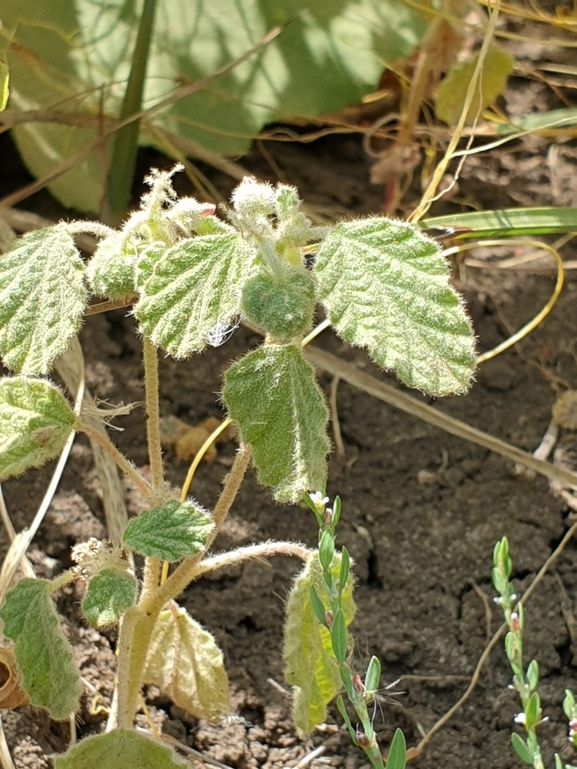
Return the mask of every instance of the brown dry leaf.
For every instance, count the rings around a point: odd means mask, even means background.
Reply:
[[[0,647],[0,709],[13,709],[29,702],[28,696],[20,686],[20,674],[15,661],[13,650],[9,647]]]
[[[572,390],[568,390],[558,397],[552,408],[552,414],[554,423],[558,426],[566,429],[577,430],[577,391]]]

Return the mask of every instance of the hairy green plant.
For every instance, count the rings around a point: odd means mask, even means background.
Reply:
[[[501,606],[508,629],[505,639],[505,650],[513,675],[513,688],[518,692],[522,708],[515,718],[515,722],[523,726],[526,736],[525,740],[515,731],[511,736],[512,745],[517,755],[524,763],[537,769],[545,769],[538,740],[537,728],[543,719],[539,694],[537,689],[539,678],[539,668],[537,660],[532,660],[525,670],[523,656],[524,607],[517,599],[513,585],[510,580],[513,567],[509,552],[508,539],[505,537],[494,546],[492,580],[499,597],[494,600]],[[569,741],[577,748],[577,710],[573,695],[570,690],[566,690],[563,709],[569,723]],[[573,764],[563,764],[559,755],[555,754],[555,769],[577,769]]]
[[[352,672],[347,628],[354,611],[348,553],[335,552],[334,535],[340,509],[337,501],[332,518],[311,498],[321,532],[318,553],[294,542],[269,542],[210,556],[209,549],[232,504],[252,458],[261,482],[282,502],[299,503],[313,490],[324,492],[327,474],[327,407],[311,366],[303,358],[302,343],[313,327],[315,306],[320,302],[341,338],[363,347],[378,364],[394,370],[403,382],[433,395],[467,391],[475,367],[474,338],[462,302],[450,286],[448,268],[437,244],[412,225],[378,216],[349,221],[319,229],[305,216],[296,189],[280,183],[275,187],[246,178],[234,192],[224,220],[216,217],[214,207],[189,198],[177,199],[171,183],[172,172],[153,172],[148,180],[151,190],[119,231],[91,222],[64,223],[23,236],[0,261],[0,354],[13,375],[0,380],[0,479],[16,476],[56,455],[74,431],[85,433],[104,450],[133,481],[147,501],[147,508],[126,526],[121,547],[92,541],[75,547],[76,568],[50,581],[23,579],[7,595],[0,612],[4,634],[13,641],[24,689],[32,702],[60,720],[77,709],[80,683],[68,641],[62,635],[52,598],[58,589],[76,578],[87,585],[81,608],[87,621],[99,628],[120,622],[117,684],[107,733],[82,741],[56,760],[56,767],[97,767],[123,753],[122,769],[145,763],[154,768],[181,766],[178,757],[132,729],[142,684],[156,684],[193,715],[214,719],[229,713],[226,672],[215,639],[175,602],[184,589],[206,572],[255,557],[284,553],[306,561],[289,602],[285,646],[288,679],[295,685],[295,720],[304,733],[323,720],[327,703],[344,688],[362,725],[354,731],[341,699],[338,705],[356,744],[363,748],[375,767],[383,767],[367,708],[378,684],[380,664],[372,659],[364,681]],[[237,422],[241,446],[215,508],[210,512],[165,482],[160,443],[157,349],[181,359],[223,342],[242,317],[263,333],[264,343],[231,365],[224,374],[222,397],[230,418]],[[116,449],[105,430],[96,429],[94,409],[73,409],[64,394],[45,377],[79,328],[90,294],[132,304],[142,342],[150,481]],[[73,241],[78,232],[94,233],[101,242],[86,266]],[[403,735],[395,737],[387,766],[397,769],[405,763]],[[144,556],[144,568],[136,579],[130,554]],[[173,566],[165,581],[161,576],[162,561]],[[306,686],[298,663],[307,658]],[[312,268],[304,250],[316,253]]]

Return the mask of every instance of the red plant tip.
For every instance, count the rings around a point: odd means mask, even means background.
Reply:
[[[363,748],[367,748],[370,747],[370,741],[366,734],[361,730],[357,730],[355,736],[356,741],[359,746]]]

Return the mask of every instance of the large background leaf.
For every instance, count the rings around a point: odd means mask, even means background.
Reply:
[[[418,42],[426,19],[402,0],[262,0],[223,0],[210,4],[195,0],[159,0],[145,94],[145,106],[150,106],[182,84],[197,81],[250,49],[274,26],[292,20],[280,36],[262,52],[200,92],[194,94],[151,118],[155,125],[222,153],[237,154],[245,152],[256,132],[269,121],[291,114],[313,116],[341,109],[376,88],[384,64],[409,53]],[[142,3],[131,0],[108,0],[105,4],[86,0],[36,0],[31,4],[16,0],[3,0],[0,18],[9,35],[14,34],[8,60],[11,70],[11,108],[25,110],[54,107],[63,112],[79,114],[76,125],[61,126],[33,121],[14,130],[18,146],[31,171],[39,177],[55,167],[60,160],[97,137],[104,117],[117,117],[125,87]],[[98,210],[102,195],[103,172],[100,155],[94,151],[85,161],[52,184],[52,191],[66,204],[88,210]],[[143,143],[156,143],[144,126]]]

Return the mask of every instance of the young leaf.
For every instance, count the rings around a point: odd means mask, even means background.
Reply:
[[[39,466],[55,456],[63,447],[75,423],[75,416],[67,401],[56,387],[45,380],[20,377],[0,378],[0,480],[21,474],[30,468]]]
[[[329,570],[335,551],[334,535],[330,530],[325,530],[322,535],[319,547],[319,560],[324,571]]]
[[[539,722],[541,717],[540,698],[538,692],[533,692],[525,706],[525,724],[527,729],[535,728]]]
[[[86,290],[84,286],[84,264],[64,223],[52,227],[28,233],[18,240],[10,251],[3,255],[0,261],[0,354],[8,368],[26,375],[47,374],[55,358],[67,348],[69,338],[77,333],[86,303]]]
[[[204,349],[209,342],[218,344],[218,339],[212,340],[213,335],[221,336],[239,314],[243,284],[251,274],[255,253],[232,227],[228,233],[203,236],[183,241],[165,252],[157,261],[151,275],[140,285],[140,298],[134,309],[142,331],[155,344],[176,358],[181,358]]]
[[[331,634],[331,643],[334,655],[337,661],[343,665],[346,656],[347,636],[345,621],[342,610],[337,610],[334,615],[333,624],[330,630]]]
[[[78,709],[81,688],[79,675],[73,660],[72,650],[59,627],[58,617],[49,596],[50,582],[45,580],[23,579],[6,595],[5,603],[0,611],[0,618],[4,624],[3,629],[4,635],[14,641],[16,659],[22,674],[22,687],[28,695],[32,704],[47,709],[54,720],[63,720]]]
[[[536,688],[538,681],[539,673],[539,669],[538,664],[536,660],[532,660],[527,669],[527,683],[531,692]]]
[[[330,232],[318,251],[314,271],[318,279],[318,294],[337,333],[348,343],[366,348],[374,361],[386,369],[393,369],[404,384],[438,396],[467,390],[475,368],[474,339],[470,324],[459,296],[448,284],[448,267],[437,244],[422,234],[417,226],[379,216],[338,223]]]
[[[161,612],[155,626],[149,648],[143,682],[156,685],[172,699],[174,703],[196,717],[211,720],[228,715],[230,711],[227,676],[223,664],[223,656],[212,635],[191,618],[184,609],[173,603],[168,610]]]
[[[315,591],[324,609],[330,608],[330,601],[322,575],[322,570],[318,561],[318,553],[312,553],[302,572],[298,575],[288,600],[284,652],[286,681],[296,687],[293,702],[293,714],[296,726],[302,733],[308,733],[326,718],[326,706],[338,693],[342,686],[339,670],[332,649],[330,631],[319,622],[310,599],[312,587]],[[352,580],[350,580],[342,597],[343,610],[341,616],[345,626],[349,625],[353,619],[355,608],[352,598]],[[340,556],[336,555],[332,566],[333,576],[337,580],[340,569]]]
[[[135,276],[136,264],[137,260],[135,249],[130,247],[123,233],[114,232],[101,241],[86,268],[86,277],[93,292],[98,296],[107,298],[112,300],[136,295]]]
[[[373,655],[369,663],[365,677],[365,690],[369,693],[378,691],[381,673],[381,665],[379,659]]]
[[[388,755],[385,769],[404,769],[406,762],[406,744],[403,732],[398,727],[395,731]]]
[[[246,355],[230,367],[225,375],[223,397],[232,418],[238,421],[243,441],[252,445],[254,461],[260,482],[273,488],[277,501],[295,502],[301,499],[304,493],[312,489],[324,488],[327,473],[326,458],[329,448],[326,432],[328,413],[323,396],[315,380],[313,369],[303,358],[300,348],[290,345],[265,345]]]
[[[116,568],[106,568],[93,576],[88,585],[82,603],[82,612],[87,622],[91,625],[98,628],[105,628],[116,623],[119,619],[121,614],[127,610],[134,602],[136,594],[136,583],[135,578],[124,570]]]
[[[9,92],[9,70],[7,65],[4,61],[0,60],[0,111],[3,111],[5,108],[8,100]]]
[[[202,551],[213,528],[213,523],[209,513],[189,501],[183,503],[177,500],[170,500],[161,508],[154,508],[141,513],[130,521],[124,533],[123,542],[125,546],[143,555],[155,557],[168,562],[174,562]]]
[[[518,757],[525,763],[533,767],[533,754],[524,740],[516,733],[512,733],[511,740],[513,748]]]
[[[190,765],[176,754],[172,748],[133,730],[114,730],[107,733],[90,736],[69,748],[64,755],[57,757],[54,762],[55,769],[100,769],[114,766],[120,769],[176,769],[184,769]]]
[[[352,743],[355,744],[356,740],[356,736],[355,731],[352,726],[342,695],[339,695],[336,700],[337,707],[344,721],[350,736]]]
[[[310,591],[310,598],[312,607],[315,614],[317,618],[321,625],[326,626],[327,619],[325,613],[325,608],[314,587],[315,586],[311,586]]]

